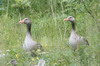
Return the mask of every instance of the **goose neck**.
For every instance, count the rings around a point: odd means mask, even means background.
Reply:
[[[31,24],[27,24],[27,34],[30,34],[31,36]]]
[[[71,22],[72,26],[72,31],[75,31],[75,22]]]

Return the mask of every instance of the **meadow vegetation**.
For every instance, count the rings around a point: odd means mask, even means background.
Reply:
[[[11,66],[11,64],[9,63],[12,59],[16,59],[18,63],[17,65],[20,66],[29,66],[32,64],[37,64],[39,59],[43,58],[46,62],[46,66],[100,66],[100,1],[98,0],[0,0],[0,51],[2,51],[1,55],[2,54],[6,54],[5,55],[4,57],[0,57],[0,66]],[[32,21],[32,36],[35,41],[40,42],[43,46],[44,49],[44,53],[42,53],[38,50],[36,53],[39,55],[36,57],[30,57],[30,55],[23,50],[22,46],[26,33],[26,25],[19,24],[18,21],[24,18],[27,17],[31,19]],[[69,36],[71,31],[71,27],[70,22],[66,22],[62,20],[68,16],[74,16],[76,19],[76,25],[77,33],[87,38],[90,44],[89,46],[82,46],[78,51],[74,52],[70,46],[68,42]]]

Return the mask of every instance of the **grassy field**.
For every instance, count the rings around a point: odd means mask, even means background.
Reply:
[[[37,64],[39,59],[44,59],[46,62],[46,66],[100,66],[100,12],[97,11],[96,15],[93,10],[92,13],[93,14],[95,18],[91,17],[91,15],[87,12],[81,13],[77,13],[77,15],[74,14],[70,12],[67,13],[57,12],[51,8],[53,7],[51,6],[50,5],[51,11],[52,12],[49,12],[44,15],[43,15],[44,13],[42,12],[34,14],[34,13],[30,15],[16,16],[16,15],[11,17],[6,14],[2,14],[4,15],[0,16],[0,50],[3,52],[0,54],[5,54],[5,56],[4,57],[0,57],[0,66],[11,66],[10,62],[12,59],[16,59],[18,63],[17,65],[20,66],[29,66],[32,64]],[[27,53],[23,50],[22,46],[26,33],[26,25],[19,24],[18,21],[21,19],[25,18],[26,16],[32,20],[32,36],[34,40],[41,43],[44,49],[44,53],[42,53],[38,51],[36,53],[39,55],[36,57],[32,57]],[[76,20],[76,25],[77,33],[87,38],[90,44],[89,46],[85,46],[85,45],[81,47],[80,48],[78,51],[74,52],[70,46],[68,42],[69,36],[71,31],[71,27],[70,22],[67,22],[63,21],[63,19],[70,15],[75,16]],[[55,6],[54,4],[53,6]],[[38,6],[37,7],[38,9]]]

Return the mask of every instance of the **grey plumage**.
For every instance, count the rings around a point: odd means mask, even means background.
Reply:
[[[11,62],[12,66],[17,66],[17,61],[14,59],[12,59]]]
[[[72,48],[75,50],[77,49],[79,44],[84,44],[89,45],[89,44],[86,38],[83,37],[78,35],[75,31],[75,18],[71,16],[69,16],[69,17],[64,19],[64,21],[70,21],[72,25],[72,30],[70,35],[69,42]]]
[[[27,28],[26,36],[23,44],[23,47],[25,51],[31,52],[31,55],[36,54],[32,52],[33,50],[36,51],[38,49],[42,48],[42,45],[33,40],[31,34],[31,24],[32,26],[31,21],[29,18],[25,18],[25,19],[19,21],[19,23],[24,24],[26,24]]]

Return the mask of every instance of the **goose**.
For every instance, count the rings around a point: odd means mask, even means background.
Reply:
[[[75,30],[75,22],[76,24],[75,19],[73,16],[70,16],[66,18],[65,17],[64,21],[69,21],[71,23],[72,27],[69,40],[69,44],[70,44],[74,51],[78,48],[79,44],[84,44],[89,45],[89,44],[86,38],[83,37],[78,35]]]
[[[34,55],[33,50],[36,51],[37,49],[41,49],[42,47],[40,43],[38,43],[32,39],[31,31],[31,27],[32,23],[30,19],[28,18],[24,18],[24,19],[19,21],[20,24],[26,24],[27,30],[25,39],[23,45],[23,49],[28,52],[31,52],[31,56],[32,54],[34,57],[35,53]]]
[[[13,59],[9,62],[13,65],[11,66],[17,66],[17,61],[14,59]]]

